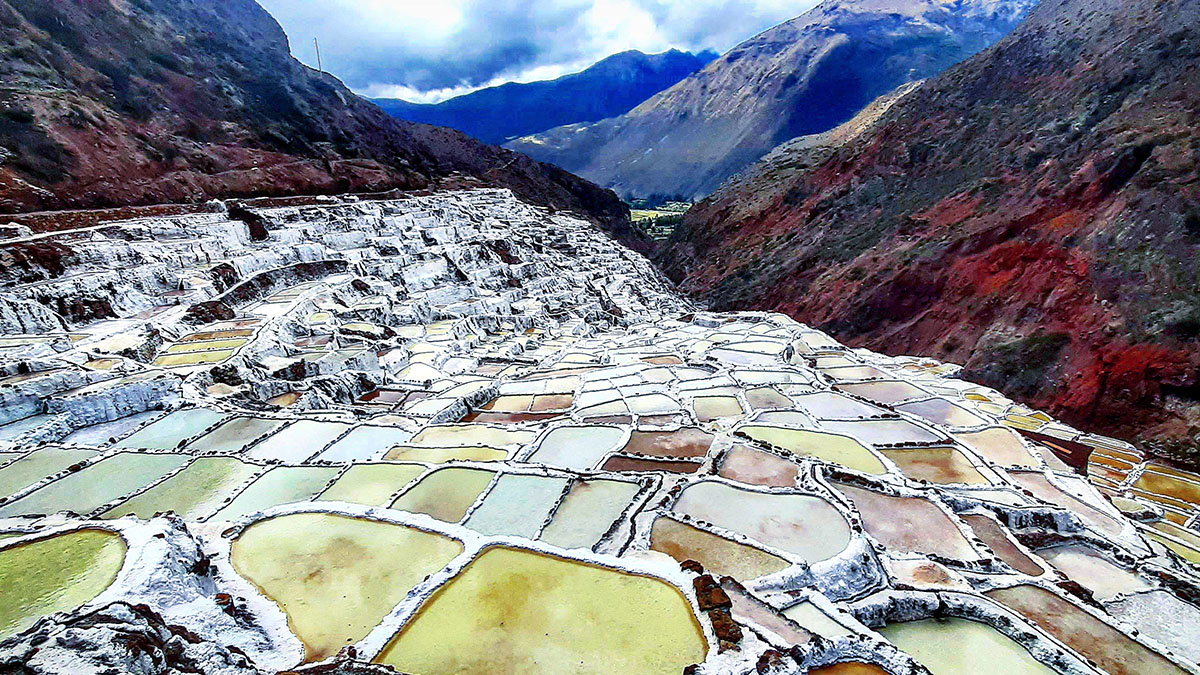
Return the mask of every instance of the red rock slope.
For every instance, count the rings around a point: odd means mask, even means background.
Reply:
[[[709,299],[716,308],[766,308],[786,311],[850,342],[894,353],[921,353],[967,363],[969,375],[1087,428],[1195,449],[1200,425],[1200,67],[1200,3],[1190,0],[1045,0],[1026,22],[996,46],[946,72],[897,102],[873,127],[835,148],[805,154],[735,180],[691,213],[659,261],[687,290]]]

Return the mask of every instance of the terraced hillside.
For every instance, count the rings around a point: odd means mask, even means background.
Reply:
[[[309,204],[149,217],[39,235],[8,231],[0,246],[0,570],[0,668],[29,673],[385,673],[641,673],[1090,674],[1198,672],[1200,476],[1145,459],[1126,444],[1069,427],[938,361],[852,349],[782,314],[700,312],[643,259],[585,221],[522,202],[509,191],[479,189],[371,202],[348,198]]]

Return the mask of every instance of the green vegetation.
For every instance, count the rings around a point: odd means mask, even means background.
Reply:
[[[663,241],[669,239],[677,228],[682,224],[684,214],[691,208],[692,204],[683,200],[678,196],[671,200],[656,194],[650,198],[629,200],[632,222],[636,230],[655,241]]]
[[[978,369],[969,369],[968,377],[973,377],[983,384],[1001,389],[1010,395],[1021,397],[1032,397],[1054,379],[1048,373],[1072,339],[1066,333],[1040,333],[984,349],[980,360],[984,365]]]

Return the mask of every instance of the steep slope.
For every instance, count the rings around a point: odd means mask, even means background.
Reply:
[[[251,0],[100,0],[83,4],[70,0],[0,0],[0,137],[0,212],[203,200],[212,197],[418,188],[463,182],[509,186],[529,201],[587,212],[603,220],[620,223],[628,213],[615,196],[561,170],[499,148],[486,146],[457,132],[401,122],[351,93],[336,78],[310,70],[291,58],[285,34],[270,16]]]
[[[826,131],[845,121],[876,98],[906,82],[932,76],[988,46],[1010,31],[1034,4],[1035,0],[828,0],[807,13],[744,42],[701,71],[622,116],[590,125],[573,125],[512,142],[506,146],[553,163],[627,195],[678,194],[686,198],[708,195],[725,180],[788,139]]]
[[[806,319],[858,344],[899,352],[930,354],[966,362],[969,375],[1059,414],[1070,422],[1153,441],[1195,446],[1200,416],[1200,191],[1200,3],[1184,0],[1045,0],[1010,37],[903,98],[871,129],[816,163],[780,172],[753,171],[692,211],[660,261],[687,289],[721,307],[778,309]]]
[[[673,50],[651,56],[634,50],[613,55],[582,71],[553,80],[528,83],[510,83],[481,90],[436,104],[418,104],[396,99],[374,99],[375,103],[391,115],[409,121],[453,128],[489,143],[500,143],[515,137],[541,132],[562,125],[596,121],[624,114],[653,95],[664,90],[697,71],[717,57],[711,52],[696,54]]]

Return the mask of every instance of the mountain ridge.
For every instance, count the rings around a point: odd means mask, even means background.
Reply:
[[[435,104],[419,104],[396,99],[377,98],[372,100],[392,116],[409,121],[453,128],[490,143],[500,143],[515,137],[536,133],[567,124],[596,121],[625,113],[651,96],[671,86],[718,57],[715,52],[707,51],[696,54],[673,49],[659,54],[647,54],[631,50],[612,55],[582,71],[551,80],[526,83],[509,83],[483,89]]]
[[[531,202],[581,212],[623,233],[628,211],[616,196],[564,171],[449,130],[401,122],[347,90],[335,77],[306,68],[291,56],[286,35],[272,17],[252,0],[207,3],[194,0],[131,0],[80,5],[69,0],[0,0],[0,78],[9,84],[0,93],[0,213],[204,201],[211,198],[378,191],[460,185],[506,186]]]
[[[627,196],[679,194],[686,198],[708,195],[727,179],[785,141],[798,136],[822,132],[844,122],[877,97],[906,82],[930,76],[992,44],[1014,27],[1030,8],[1034,0],[907,0],[901,3],[878,0],[830,0],[799,16],[741,43],[702,70],[622,116],[587,125],[572,125],[510,142],[505,146],[567,169]]]

